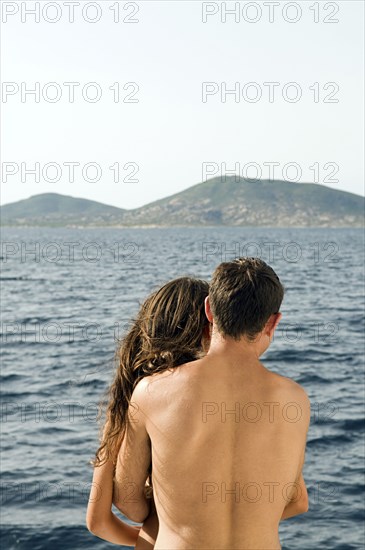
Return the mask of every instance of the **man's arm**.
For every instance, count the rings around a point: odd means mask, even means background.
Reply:
[[[151,449],[149,436],[146,430],[145,415],[144,410],[146,397],[145,392],[146,385],[142,379],[133,393],[128,413],[128,421],[126,430],[117,459],[115,475],[113,482],[113,504],[126,516],[133,521],[138,522],[143,522],[149,514],[150,500],[145,497],[145,483],[149,473],[149,469],[151,461]]]
[[[305,433],[304,434],[304,444],[298,469],[298,473],[293,487],[291,492],[290,499],[284,509],[281,517],[281,521],[307,512],[309,508],[308,494],[302,472],[305,460],[306,440],[310,422],[310,401],[305,391],[301,388],[302,397],[301,401],[302,413],[304,424]]]
[[[298,482],[297,489],[297,494],[295,500],[291,500],[286,506],[281,517],[281,521],[307,512],[309,508],[308,495],[303,476],[301,474]]]
[[[140,550],[153,550],[158,535],[159,523],[158,518],[155,507],[153,497],[151,500],[151,508],[150,513],[140,530],[136,546]]]

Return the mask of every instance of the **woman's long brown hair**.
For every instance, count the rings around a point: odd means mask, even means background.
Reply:
[[[196,359],[202,354],[202,341],[204,330],[208,323],[204,309],[204,301],[209,291],[208,282],[188,277],[182,277],[169,282],[146,299],[128,333],[119,342],[115,353],[116,367],[115,377],[107,393],[106,418],[98,449],[91,463],[95,466],[100,466],[109,459],[115,458],[126,429],[128,409],[134,388],[142,378],[158,373]],[[99,411],[100,415],[105,405],[102,400]]]

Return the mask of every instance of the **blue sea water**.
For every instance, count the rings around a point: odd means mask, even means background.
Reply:
[[[304,472],[310,503],[309,513],[281,522],[280,533],[283,549],[323,549],[346,550],[364,548],[364,380],[363,376],[364,330],[364,237],[361,229],[176,228],[170,229],[116,229],[4,228],[2,232],[1,273],[2,318],[1,327],[2,358],[1,373],[2,420],[1,441],[1,500],[2,548],[9,550],[74,549],[104,549],[114,547],[90,534],[85,525],[85,514],[93,469],[88,464],[97,446],[96,416],[98,403],[112,376],[115,338],[120,335],[146,295],[167,280],[182,275],[192,275],[208,279],[217,263],[241,255],[260,256],[276,270],[287,290],[282,308],[283,317],[273,343],[262,359],[265,366],[301,383],[311,398],[311,419]]]

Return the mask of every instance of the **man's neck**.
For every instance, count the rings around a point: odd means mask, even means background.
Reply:
[[[243,337],[236,341],[234,338],[224,336],[214,327],[212,332],[210,346],[207,355],[223,355],[226,357],[236,357],[238,356],[248,358],[258,361],[260,356],[262,353],[260,343],[260,339],[256,339],[254,342],[250,342],[248,339]]]

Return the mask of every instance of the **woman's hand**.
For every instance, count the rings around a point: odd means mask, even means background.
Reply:
[[[144,522],[140,530],[135,550],[153,550],[158,533],[159,524],[153,494],[153,488],[148,479],[145,485],[145,494],[146,498],[150,500],[150,512],[148,516]]]

